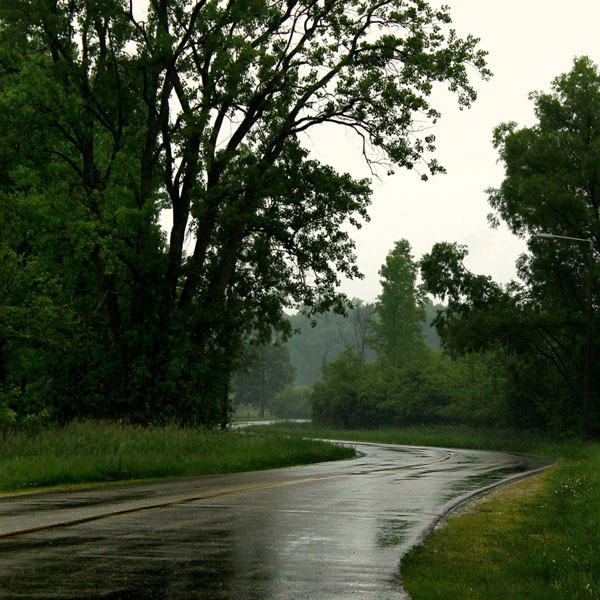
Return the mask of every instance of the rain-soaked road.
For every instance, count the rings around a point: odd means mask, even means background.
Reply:
[[[449,508],[472,491],[544,465],[544,461],[512,454],[368,444],[355,444],[362,456],[352,460],[286,469],[40,494],[0,497],[0,599],[32,598],[217,599],[261,600],[404,599],[399,573],[399,559]],[[16,535],[10,533],[62,524],[62,526]]]

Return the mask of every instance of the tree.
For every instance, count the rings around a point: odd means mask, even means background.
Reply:
[[[348,428],[361,426],[365,427],[374,426],[379,418],[379,412],[376,407],[362,401],[360,393],[361,384],[366,367],[361,357],[354,348],[348,347],[339,354],[335,360],[327,364],[323,370],[323,380],[315,383],[311,396],[312,416],[314,422],[331,426],[339,426]]]
[[[288,384],[279,392],[275,396],[275,398],[271,401],[270,410],[276,417],[288,419],[307,419],[311,416],[310,393],[310,388],[299,387],[292,384]]]
[[[600,431],[600,411],[598,405],[598,366],[600,362],[600,347],[598,335],[598,273],[596,269],[593,285],[595,310],[592,361],[593,407],[587,416],[582,409],[582,377],[585,355],[588,260],[587,246],[539,239],[534,235],[543,233],[593,239],[597,250],[600,239],[600,72],[587,57],[575,59],[572,71],[556,78],[549,93],[532,93],[538,122],[532,127],[518,128],[515,123],[504,123],[495,130],[495,144],[507,172],[500,188],[489,190],[489,200],[494,212],[491,223],[506,222],[515,234],[528,239],[528,253],[520,257],[517,265],[521,284],[512,283],[504,290],[488,278],[472,274],[463,266],[466,248],[448,244],[438,244],[422,262],[423,274],[430,292],[449,299],[448,311],[436,320],[445,345],[460,351],[502,345],[513,382],[513,397],[524,404],[517,409],[527,423],[571,430],[578,421],[584,431]]]
[[[54,265],[59,306],[66,305],[87,331],[92,362],[77,361],[77,390],[60,390],[75,393],[80,410],[91,414],[119,414],[142,420],[160,417],[211,424],[219,421],[240,340],[257,330],[265,341],[273,329],[286,329],[283,308],[303,304],[313,311],[342,306],[343,298],[335,291],[339,274],[358,277],[351,240],[343,224],[365,218],[370,193],[367,181],[356,181],[308,157],[299,136],[326,122],[350,129],[362,139],[364,156],[374,169],[378,164],[423,169],[423,176],[443,170],[433,157],[434,137],[415,124],[415,115],[434,124],[439,115],[428,100],[435,82],[446,82],[464,107],[476,97],[467,75],[470,66],[487,78],[484,55],[472,36],[460,40],[448,26],[451,20],[446,9],[435,10],[421,0],[275,0],[149,0],[143,19],[126,0],[25,0],[0,7],[0,101],[5,117],[0,127],[0,140],[10,140],[3,151],[9,188],[4,197],[39,225],[31,259]],[[168,211],[172,223],[167,236],[161,231],[158,216]],[[105,381],[114,389],[110,403],[91,399],[106,396]]]
[[[359,355],[365,362],[372,352],[369,344],[375,311],[375,305],[363,302],[355,297],[352,301],[352,307],[348,314],[347,321],[337,325],[339,335],[345,347],[354,347]]]
[[[587,56],[575,59],[572,71],[555,78],[550,93],[535,93],[530,96],[535,102],[538,125],[518,130],[513,124],[504,124],[495,131],[496,145],[506,166],[506,177],[499,190],[490,190],[490,203],[516,234],[530,236],[540,232],[591,239],[597,249],[600,241],[600,197],[599,193],[600,141],[600,74],[596,65]],[[519,266],[520,276],[528,285],[531,299],[556,315],[562,314],[560,328],[554,330],[554,343],[562,346],[563,371],[568,374],[573,390],[579,390],[586,352],[587,298],[587,279],[592,265],[588,265],[588,247],[584,244],[547,243],[535,238],[529,244],[531,255],[521,259]],[[583,435],[588,436],[591,425],[589,412],[586,407],[581,414]],[[595,427],[600,427],[600,413],[597,393],[593,399]],[[600,347],[597,343],[589,363],[597,366],[600,362]],[[590,289],[598,291],[598,277]],[[597,389],[596,378],[588,388]],[[592,302],[598,307],[597,292]],[[597,374],[598,369],[592,367],[591,371]]]
[[[270,408],[275,398],[287,385],[291,384],[294,378],[294,371],[290,361],[290,355],[286,346],[273,344],[254,347],[248,347],[246,360],[241,369],[236,372],[233,379],[233,385],[234,401],[236,405],[248,405],[255,406],[258,410],[260,418],[264,417],[265,408]]]
[[[407,240],[399,240],[388,255],[380,271],[382,291],[378,298],[375,309],[378,318],[373,324],[373,343],[380,357],[398,365],[406,363],[423,354],[425,347],[423,324],[425,320],[425,293],[417,284],[418,267],[411,254],[411,247]]]
[[[468,252],[465,247],[447,243],[437,243],[421,262],[423,278],[429,292],[447,301],[446,310],[438,314],[434,321],[445,351],[454,357],[491,352],[501,371],[505,371],[509,380],[507,398],[508,420],[515,426],[564,430],[574,429],[578,414],[574,410],[574,398],[577,394],[576,371],[572,356],[568,355],[562,339],[565,314],[543,309],[531,301],[526,287],[513,283],[504,288],[487,276],[473,274],[463,264]]]

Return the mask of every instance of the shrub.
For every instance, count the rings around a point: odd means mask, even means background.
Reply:
[[[271,413],[280,418],[303,419],[311,417],[310,390],[306,387],[295,386],[292,384],[287,384],[282,391],[275,395],[270,404]]]

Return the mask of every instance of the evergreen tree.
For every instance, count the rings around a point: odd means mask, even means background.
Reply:
[[[396,365],[401,366],[424,354],[426,346],[424,340],[423,325],[425,318],[425,295],[423,289],[417,285],[418,267],[411,254],[411,247],[407,240],[399,240],[388,255],[384,264],[379,271],[382,290],[375,307],[377,318],[373,323],[373,344],[379,356]]]

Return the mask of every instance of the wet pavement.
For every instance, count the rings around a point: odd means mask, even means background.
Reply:
[[[545,460],[513,454],[369,444],[353,444],[362,455],[352,460],[285,469],[45,493],[0,497],[0,599],[48,598],[175,599],[305,600],[353,599],[386,600],[407,598],[401,587],[399,560],[449,509],[476,490],[544,466]]]

